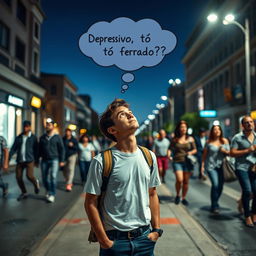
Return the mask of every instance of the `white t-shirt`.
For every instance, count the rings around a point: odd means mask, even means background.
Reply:
[[[138,148],[136,152],[132,153],[125,153],[120,151],[115,148],[112,148],[114,166],[108,183],[103,206],[103,220],[106,231],[116,229],[122,231],[128,231],[145,225],[149,225],[151,220],[151,212],[149,206],[149,188],[159,186],[161,183],[159,177],[157,164],[155,154],[151,152],[153,159],[153,172],[150,174],[150,168],[145,159],[141,150]],[[100,153],[92,160],[88,174],[87,181],[84,188],[84,192],[97,195],[101,195],[102,175],[102,157]]]
[[[78,144],[79,150],[79,160],[82,161],[90,161],[92,160],[92,156],[91,152],[94,151],[94,148],[92,144],[90,143],[89,142],[85,148],[82,143],[80,143]]]

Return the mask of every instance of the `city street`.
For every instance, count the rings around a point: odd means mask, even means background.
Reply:
[[[174,192],[174,176],[172,170],[168,169],[166,186],[160,189],[161,215],[162,224],[166,234],[161,238],[156,249],[156,255],[188,255],[193,252],[193,255],[219,255],[216,250],[215,254],[208,254],[214,245],[224,256],[226,251],[229,255],[255,255],[256,251],[255,239],[256,229],[249,229],[244,226],[242,216],[238,213],[236,199],[240,194],[240,189],[237,182],[232,183],[225,186],[220,202],[221,212],[219,215],[212,215],[210,212],[209,198],[210,194],[210,185],[209,180],[203,182],[194,177],[190,181],[190,187],[187,199],[190,204],[186,209],[183,205],[176,206],[173,202]],[[15,180],[14,172],[3,177],[10,183],[10,193],[7,199],[1,199],[1,229],[0,233],[1,237],[1,245],[0,254],[9,256],[24,255],[64,255],[71,252],[75,255],[80,255],[83,251],[90,252],[88,255],[97,255],[97,245],[90,245],[87,241],[87,236],[90,226],[83,209],[83,197],[81,197],[82,189],[81,185],[76,185],[72,193],[65,192],[62,174],[60,171],[56,202],[53,204],[46,203],[44,199],[44,189],[42,188],[38,196],[31,193],[28,199],[18,202],[16,199],[19,193]],[[29,192],[33,191],[32,186],[26,182]],[[167,247],[166,243],[167,241],[171,241]],[[193,227],[188,226],[194,222]],[[40,177],[36,169],[36,175]],[[78,174],[76,180],[78,184]]]
[[[256,229],[251,229],[244,226],[243,221],[243,216],[238,213],[236,200],[240,197],[240,189],[238,181],[224,185],[223,193],[220,199],[220,215],[214,215],[210,213],[210,183],[209,179],[204,182],[193,177],[190,181],[190,185],[187,199],[190,203],[187,209],[194,219],[199,222],[208,233],[215,239],[219,246],[227,250],[230,255],[256,255],[256,245],[255,243]],[[175,177],[172,171],[168,169],[167,176],[167,186],[174,194],[175,188]],[[194,177],[197,173],[196,171]]]
[[[24,180],[30,197],[19,202],[16,199],[20,193],[16,181],[14,172],[3,176],[4,181],[9,183],[9,196],[5,199],[0,198],[0,209],[1,207],[0,216],[1,221],[0,224],[0,236],[1,238],[0,255],[17,256],[27,255],[36,243],[45,237],[51,229],[58,221],[72,206],[82,192],[82,187],[79,183],[79,175],[76,175],[75,185],[71,193],[66,192],[65,190],[62,173],[60,170],[59,175],[59,179],[56,200],[54,204],[46,203],[44,195],[45,191],[41,184],[40,194],[35,196],[33,186],[27,180],[24,172]],[[34,172],[41,182],[41,175],[38,168]],[[78,168],[75,172],[78,174]]]

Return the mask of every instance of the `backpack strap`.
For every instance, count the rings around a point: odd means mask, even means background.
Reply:
[[[152,175],[153,169],[153,159],[151,154],[148,148],[141,146],[138,145],[138,146],[142,152],[145,159],[150,168],[150,172]]]
[[[103,164],[103,170],[102,177],[103,181],[101,189],[101,193],[102,192],[106,191],[107,187],[107,186],[111,172],[113,168],[113,158],[112,151],[111,149],[107,149],[100,154],[102,154]]]

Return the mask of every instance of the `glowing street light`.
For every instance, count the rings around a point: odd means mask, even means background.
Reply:
[[[216,22],[218,20],[218,16],[214,13],[212,13],[207,16],[207,20],[210,22]]]
[[[164,102],[165,101],[169,98],[166,96],[161,96],[161,98]]]
[[[155,119],[155,115],[151,114],[149,115],[148,116],[149,121],[150,120],[154,120]]]
[[[156,115],[157,114],[159,114],[159,110],[153,110],[152,113]]]

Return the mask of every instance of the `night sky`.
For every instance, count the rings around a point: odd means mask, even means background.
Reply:
[[[192,31],[197,21],[204,18],[203,11],[209,1],[205,0],[186,0],[172,1],[162,0],[154,1],[150,0],[124,1],[116,0],[106,1],[100,0],[87,1],[83,0],[63,1],[42,0],[42,6],[44,11],[47,16],[42,26],[41,57],[41,68],[42,72],[56,73],[66,74],[69,79],[74,82],[80,94],[89,94],[92,99],[92,107],[99,113],[103,112],[107,104],[111,102],[114,98],[123,98],[129,102],[133,111],[137,117],[139,121],[145,120],[148,114],[152,114],[152,111],[157,103],[163,103],[160,98],[161,95],[167,95],[168,80],[178,78],[184,81],[184,67],[181,60],[185,52],[185,42]],[[163,29],[171,31],[176,35],[178,42],[174,51],[167,55],[161,63],[155,67],[143,68],[133,72],[135,79],[130,85],[130,87],[123,95],[120,90],[122,84],[121,77],[124,72],[114,66],[110,67],[102,67],[98,65],[91,59],[83,55],[78,46],[79,37],[88,30],[91,25],[99,21],[105,21],[110,22],[117,17],[127,17],[135,21],[147,18],[153,19],[159,23]]]

